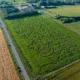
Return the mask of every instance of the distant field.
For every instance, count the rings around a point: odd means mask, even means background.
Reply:
[[[80,5],[76,6],[61,6],[57,8],[53,9],[49,9],[49,10],[53,15],[58,14],[62,15],[63,16],[80,16],[80,12],[79,8],[80,10]]]
[[[62,71],[57,75],[56,76],[51,78],[50,80],[80,80],[80,60],[78,61],[74,64],[68,67]]]
[[[69,24],[66,24],[66,27],[79,34],[80,34],[80,21],[72,23]]]
[[[80,10],[80,5],[76,6],[65,6],[59,7],[55,9],[51,9],[47,10],[54,16],[55,14],[59,14],[63,16],[67,16],[72,17],[70,16],[74,17],[75,15],[75,17],[80,16],[80,12],[79,8]],[[69,24],[65,24],[66,27],[67,25],[67,29],[68,28],[79,34],[80,34],[80,21],[76,22],[70,23]]]
[[[22,2],[26,0],[4,0],[4,1],[12,2],[16,1],[14,2]],[[0,0],[1,1],[3,1],[3,0]]]
[[[47,17],[39,16],[35,16],[37,17],[32,17],[24,18],[13,20],[6,20],[6,22],[8,26],[8,28],[11,32],[16,41],[22,52],[25,57],[31,66],[34,73],[38,74],[42,74],[50,72],[55,70],[76,60],[80,57],[80,36],[69,30],[65,28],[61,25],[59,24],[55,21]]]

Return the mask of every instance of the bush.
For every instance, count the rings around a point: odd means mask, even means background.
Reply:
[[[60,20],[64,23],[69,23],[77,21],[73,18],[67,18],[63,17],[65,18],[60,18]]]
[[[22,12],[10,14],[5,17],[5,19],[15,19],[25,17],[29,17],[35,15],[39,15],[38,11],[30,11],[28,12]]]
[[[61,15],[57,14],[55,16],[56,19],[61,19],[63,17]]]

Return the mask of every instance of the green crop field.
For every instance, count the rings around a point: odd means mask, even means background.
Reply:
[[[79,63],[78,63],[74,65],[69,67],[68,69],[64,69],[64,71],[63,72],[59,72],[61,73],[57,75],[56,76],[51,78],[50,80],[80,80],[80,67],[79,69],[80,65]],[[48,10],[52,17],[53,14],[53,16],[57,14],[60,14],[62,16],[72,17],[76,17],[80,16],[80,10],[79,12],[80,5],[76,6],[65,6],[59,7],[55,9],[48,9],[47,12]],[[65,28],[67,28],[79,34],[80,36],[80,21],[76,21],[78,22],[75,22],[64,24]],[[59,22],[62,24],[64,23]]]
[[[80,10],[80,5],[76,5],[74,6],[61,6],[57,8],[53,9],[49,9],[49,10],[53,15],[60,14],[62,16],[68,16],[70,17],[73,16],[71,17],[76,16],[80,16],[80,12],[79,8]]]
[[[80,58],[80,36],[70,30],[66,28],[62,25],[58,23],[52,19],[47,17],[41,16],[37,16],[33,17],[30,17],[18,19],[11,20],[7,20],[5,21],[8,26],[9,31],[10,31],[17,43],[21,50],[21,51],[31,66],[32,69],[34,73],[39,74],[43,74],[53,71],[70,63]]]
[[[51,78],[50,80],[80,80],[80,60],[74,63],[74,64],[68,67],[62,71],[57,75],[56,76]]]

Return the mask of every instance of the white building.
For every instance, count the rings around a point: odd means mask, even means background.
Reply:
[[[17,8],[21,11],[31,11],[36,10],[31,6],[21,6],[23,7],[19,7]]]

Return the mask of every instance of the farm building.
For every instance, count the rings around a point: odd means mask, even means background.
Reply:
[[[23,6],[22,9],[24,11],[31,11],[35,9],[31,6]]]
[[[31,6],[19,6],[17,7],[21,12],[26,11],[34,11],[35,9]]]

